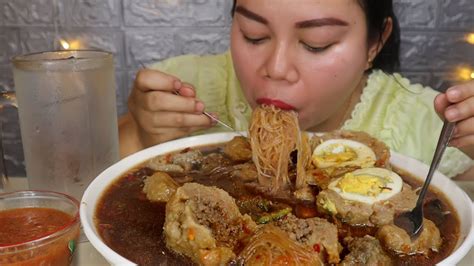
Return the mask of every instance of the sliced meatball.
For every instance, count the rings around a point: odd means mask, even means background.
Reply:
[[[379,226],[393,223],[394,215],[397,213],[403,212],[411,210],[415,207],[418,196],[415,191],[408,184],[404,183],[401,192],[397,194],[388,200],[375,203],[373,207],[374,212],[370,219],[371,223]]]
[[[371,236],[367,235],[361,238],[347,238],[343,240],[348,243],[348,247],[350,252],[344,259],[340,265],[346,266],[353,265],[366,265],[371,266],[394,265],[394,263],[390,257],[385,252],[380,244],[379,240]]]
[[[417,196],[415,192],[408,184],[404,183],[401,192],[387,200],[377,202],[372,205],[355,201],[345,200],[335,191],[328,189],[321,191],[317,197],[316,204],[319,211],[335,217],[346,223],[353,225],[358,225],[379,226],[392,223],[394,218],[395,213],[411,210],[416,205]]]
[[[386,144],[373,137],[367,133],[359,131],[337,130],[326,133],[322,135],[315,134],[312,138],[310,142],[313,150],[318,145],[323,142],[327,140],[334,139],[347,139],[359,142],[364,144],[371,148],[375,154],[376,158],[374,167],[389,168],[390,151]],[[359,168],[355,166],[349,166],[345,167],[332,167],[323,171],[331,177],[337,177],[341,176],[346,173],[353,171]]]
[[[235,257],[233,250],[235,246],[242,238],[247,236],[252,233],[256,226],[249,216],[240,213],[234,199],[228,193],[221,189],[214,187],[209,187],[195,183],[186,183],[175,192],[166,205],[166,214],[164,228],[164,233],[166,242],[169,248],[180,254],[189,256],[195,263],[209,265],[215,263],[219,265],[225,264]]]
[[[252,156],[252,153],[251,146],[247,138],[245,137],[240,136],[236,136],[224,146],[224,153],[235,162],[243,162],[251,160]]]
[[[148,177],[144,180],[144,184],[143,191],[146,195],[147,199],[151,201],[162,202],[167,202],[170,198],[175,192],[179,186],[172,178],[171,176],[164,172],[156,172],[156,173]]]
[[[306,179],[308,180],[308,184],[315,185],[316,185],[322,190],[327,188],[329,184],[333,179],[324,171],[322,169],[316,168],[314,169],[310,169],[306,171],[306,175],[307,175]]]
[[[412,241],[410,237],[406,231],[392,224],[382,226],[377,233],[377,237],[381,242],[384,247],[397,253],[406,254],[423,254],[427,255],[430,250],[438,251],[442,243],[442,241],[439,230],[433,222],[427,219],[423,219],[423,230],[416,240]]]
[[[304,219],[298,218],[292,214],[288,214],[284,219],[279,220],[274,224],[289,234],[290,238],[312,249],[316,252],[324,254],[324,255],[329,263],[339,263],[340,259],[339,254],[342,248],[338,240],[338,234],[337,227],[333,224],[324,219],[315,217],[315,218]]]
[[[371,225],[369,218],[373,213],[372,206],[368,204],[355,201],[351,201],[343,199],[338,193],[330,189],[326,189],[319,193],[316,201],[317,207],[319,212],[325,213],[331,216],[334,216],[346,223],[353,225]]]

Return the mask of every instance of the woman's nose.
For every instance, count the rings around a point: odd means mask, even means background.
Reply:
[[[267,77],[274,80],[284,80],[290,82],[296,82],[298,78],[298,74],[295,67],[292,53],[289,48],[284,45],[277,45],[271,52],[268,57],[265,67]]]

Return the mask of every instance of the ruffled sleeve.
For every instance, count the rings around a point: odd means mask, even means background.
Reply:
[[[411,157],[428,164],[431,162],[442,125],[441,121],[433,109],[433,102],[437,92],[429,88],[417,84],[413,84],[398,74],[388,75],[376,69],[370,75],[360,101],[356,106],[350,120],[346,121],[343,127],[345,129],[365,131],[386,143],[392,150]],[[449,177],[453,177],[468,170],[473,164],[472,159],[457,148],[448,147],[439,166],[440,171]]]

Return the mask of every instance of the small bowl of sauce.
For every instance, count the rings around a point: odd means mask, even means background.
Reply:
[[[45,191],[19,191],[10,193],[0,194],[0,265],[16,266],[21,265],[68,265],[71,263],[79,235],[80,230],[79,207],[79,202],[75,199],[67,195],[55,192]]]

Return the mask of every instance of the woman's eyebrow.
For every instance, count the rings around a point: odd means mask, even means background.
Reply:
[[[303,21],[295,23],[295,27],[298,28],[309,28],[313,27],[332,26],[348,26],[349,24],[348,22],[341,20],[337,18],[329,17],[325,18],[321,18]]]
[[[268,24],[268,20],[261,16],[241,6],[237,6],[235,10],[235,12],[236,12],[244,16],[249,19],[253,20],[266,25]]]

